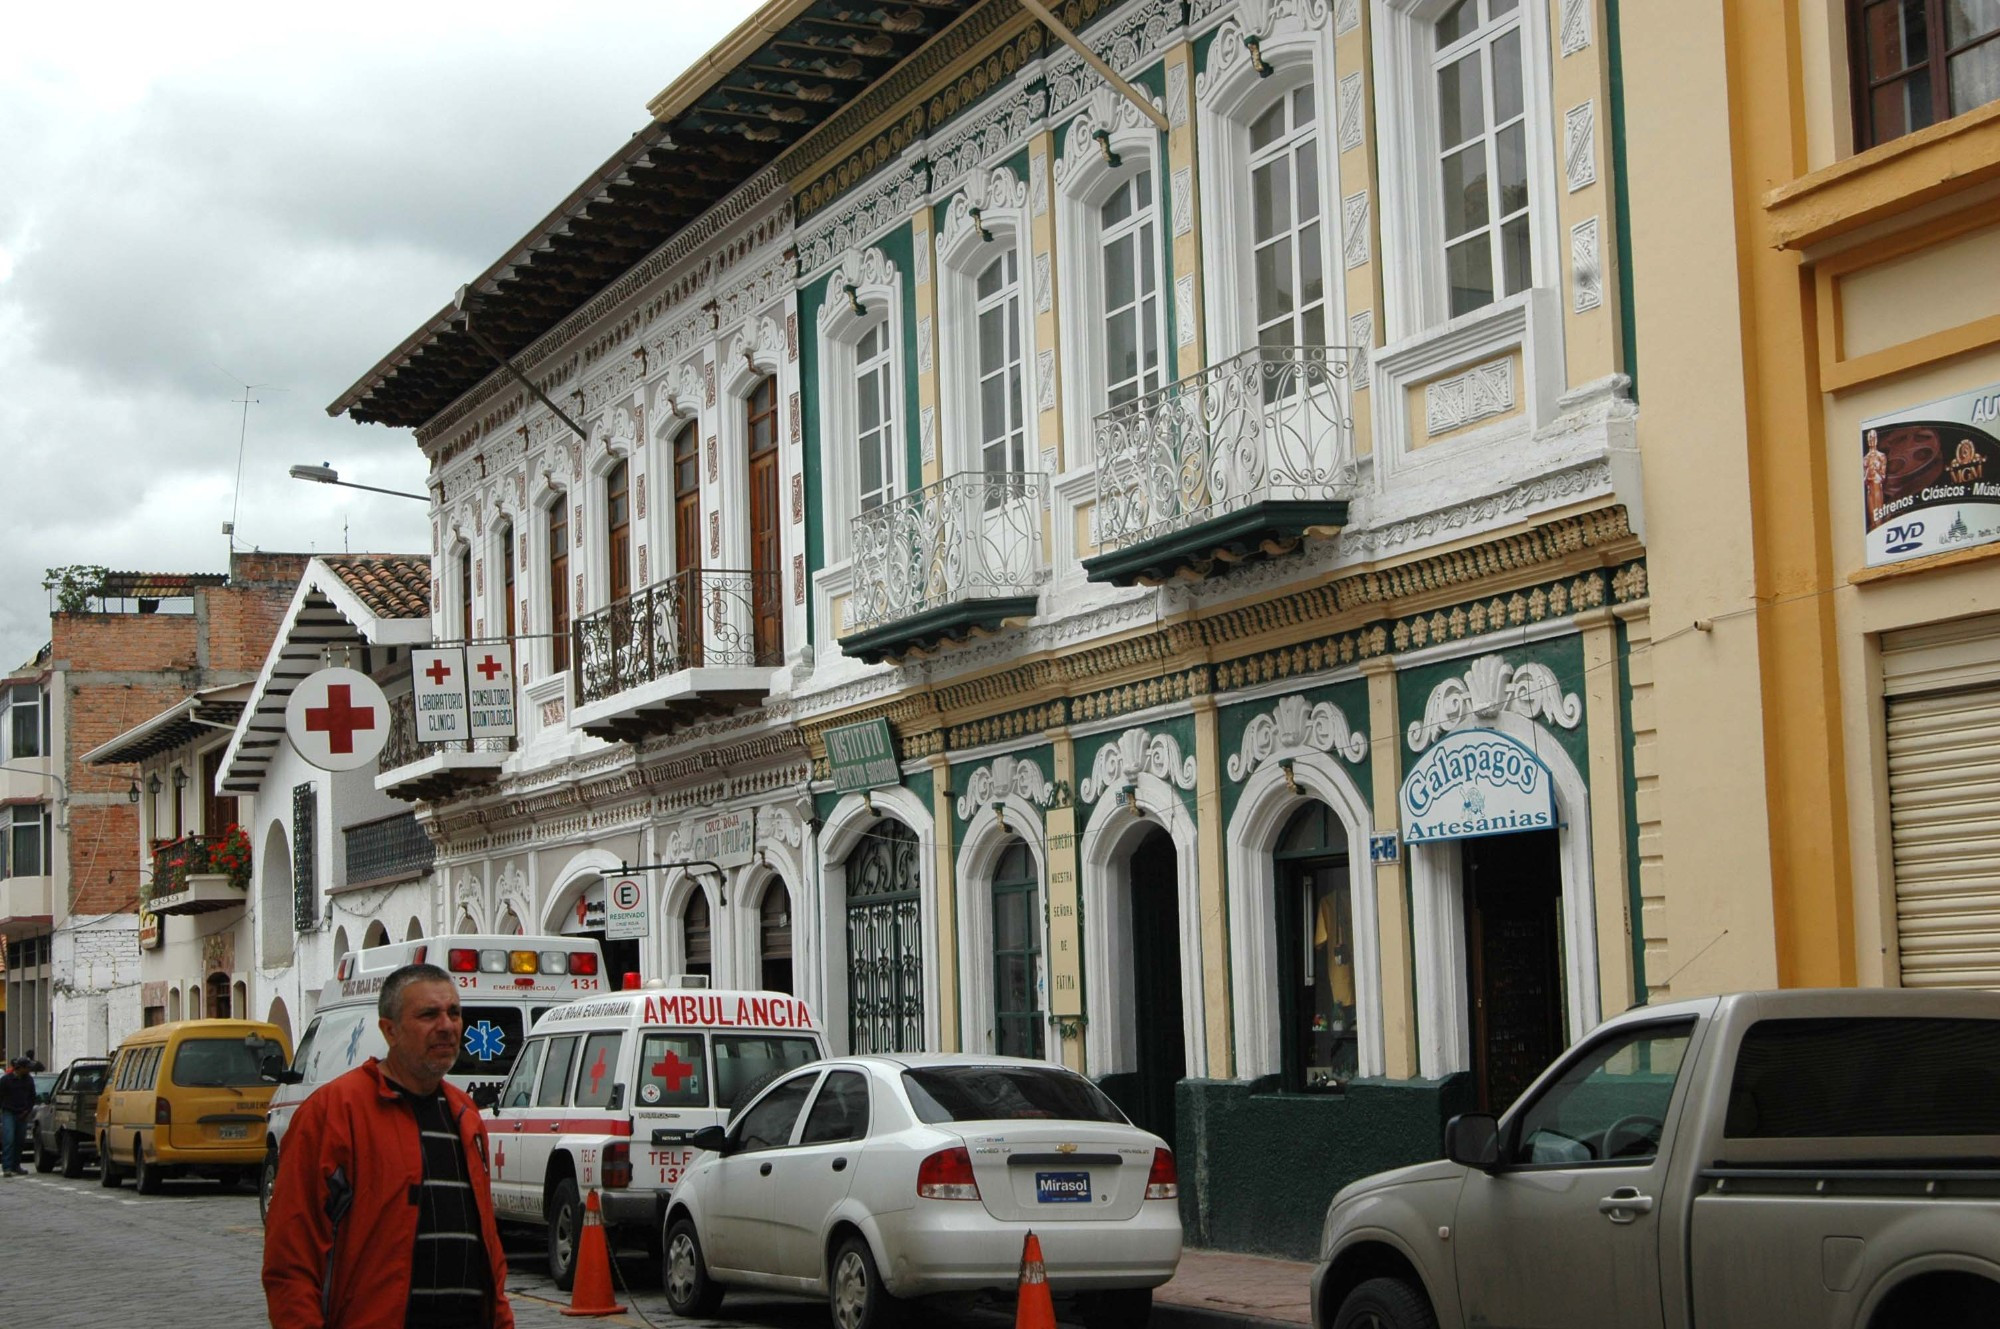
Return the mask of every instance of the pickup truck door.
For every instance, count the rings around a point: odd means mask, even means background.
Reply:
[[[1588,1323],[1601,1329],[1662,1329],[1659,1229],[1667,1198],[1664,1190],[1675,1088],[1690,1045],[1694,1021],[1684,1019],[1620,1029],[1572,1054],[1558,1076],[1543,1081],[1501,1127],[1501,1164],[1493,1171],[1470,1170],[1460,1194],[1451,1239],[1465,1322],[1495,1329],[1544,1329]]]

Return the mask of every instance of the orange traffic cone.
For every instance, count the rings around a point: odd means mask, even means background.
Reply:
[[[561,1312],[567,1317],[599,1317],[624,1313],[627,1308],[615,1302],[612,1291],[610,1261],[602,1225],[600,1199],[594,1188],[587,1195],[582,1225],[580,1230],[571,1305]]]
[[[1015,1329],[1057,1329],[1057,1323],[1046,1277],[1043,1255],[1038,1239],[1031,1230],[1026,1236],[1020,1269]]]

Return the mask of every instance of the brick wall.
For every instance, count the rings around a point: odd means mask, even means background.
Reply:
[[[199,666],[199,625],[195,616],[182,614],[58,613],[51,616],[53,667],[75,672],[189,670]]]
[[[73,914],[88,915],[135,911],[140,886],[136,864],[139,827],[138,807],[124,800],[122,793],[115,802],[71,803],[69,809],[70,888]]]
[[[311,555],[257,553],[232,556],[230,583],[227,587],[210,589],[205,595],[207,624],[206,663],[211,670],[260,671]]]

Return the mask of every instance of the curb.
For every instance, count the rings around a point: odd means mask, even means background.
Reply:
[[[1227,1311],[1218,1308],[1187,1305],[1155,1301],[1151,1324],[1162,1329],[1301,1329],[1299,1322],[1267,1318],[1244,1312]]]

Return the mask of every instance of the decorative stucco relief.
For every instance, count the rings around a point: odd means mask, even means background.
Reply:
[[[974,769],[968,778],[966,790],[956,801],[957,816],[967,820],[981,808],[1010,795],[1016,796],[1040,807],[1047,807],[1054,797],[1054,786],[1035,763],[1010,755],[1001,755],[987,765]]]
[[[1582,703],[1575,693],[1564,694],[1553,670],[1539,663],[1512,664],[1496,654],[1475,658],[1464,677],[1448,678],[1436,686],[1427,700],[1424,718],[1408,726],[1407,739],[1411,751],[1422,752],[1440,735],[1475,719],[1492,719],[1504,711],[1529,719],[1544,718],[1565,729],[1575,729],[1582,719]]]
[[[1344,713],[1330,702],[1309,703],[1304,697],[1294,695],[1281,698],[1272,711],[1254,717],[1245,731],[1240,750],[1229,758],[1226,770],[1231,781],[1243,781],[1262,764],[1283,752],[1305,750],[1338,754],[1352,764],[1359,764],[1368,754],[1368,741],[1365,733],[1351,729]]]
[[[1080,792],[1085,803],[1093,803],[1144,774],[1156,776],[1184,790],[1193,790],[1196,780],[1196,763],[1193,756],[1183,756],[1178,741],[1170,734],[1153,734],[1143,728],[1132,728],[1123,732],[1117,740],[1100,748],[1094,760],[1091,775],[1083,782]]]

